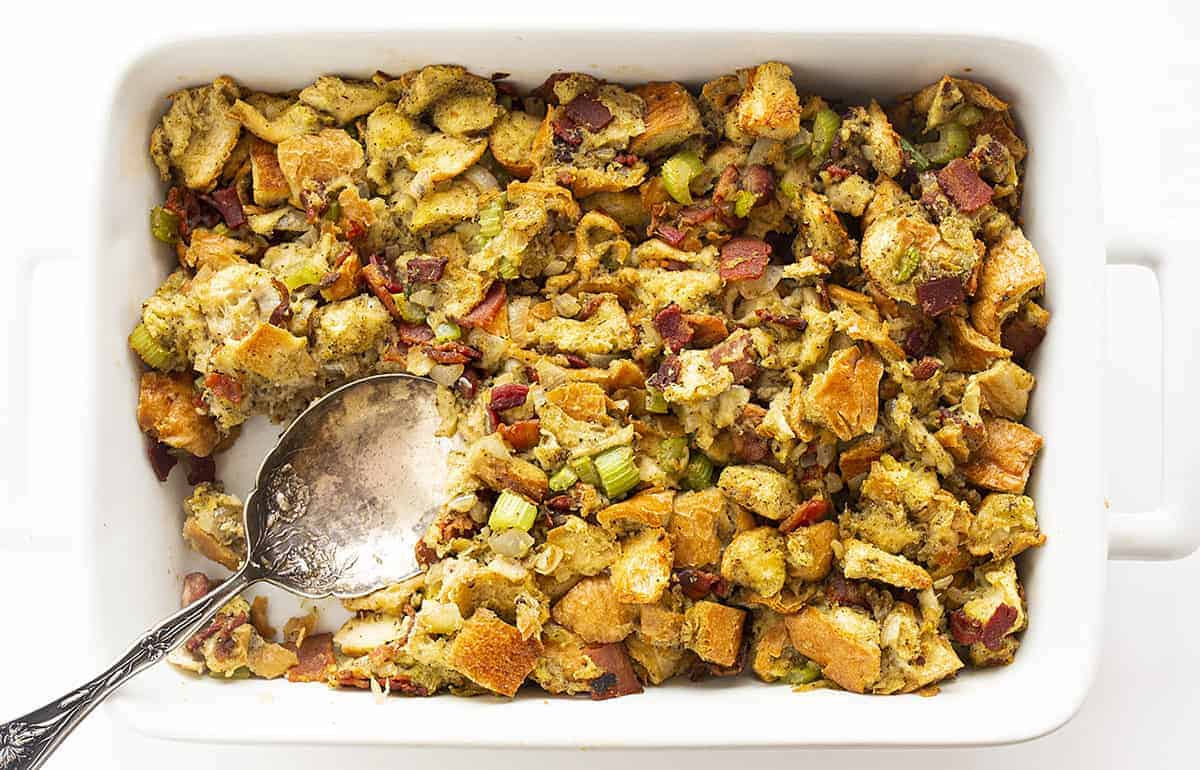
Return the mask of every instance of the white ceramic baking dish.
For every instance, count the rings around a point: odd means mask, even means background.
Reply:
[[[91,486],[94,514],[90,535],[94,645],[106,656],[117,654],[137,632],[177,608],[181,574],[204,565],[180,541],[182,481],[160,486],[151,472],[133,416],[138,368],[124,343],[143,299],[169,271],[170,255],[149,237],[145,212],[161,200],[162,189],[146,153],[147,139],[172,90],[229,73],[253,89],[289,89],[325,73],[366,76],[377,68],[396,73],[430,62],[458,62],[480,73],[509,72],[521,85],[535,84],[555,69],[580,70],[627,82],[674,78],[692,83],[765,59],[790,63],[802,89],[847,97],[886,96],[912,90],[948,72],[979,78],[1011,102],[1030,145],[1024,227],[1046,264],[1053,324],[1032,368],[1039,379],[1029,421],[1047,440],[1031,485],[1049,542],[1022,562],[1032,624],[1014,666],[964,674],[934,698],[868,698],[830,690],[800,695],[745,678],[655,688],[641,696],[601,702],[526,694],[509,703],[493,698],[376,699],[367,694],[277,682],[224,682],[189,679],[165,665],[146,673],[112,698],[112,709],[137,729],[159,737],[218,741],[546,747],[991,745],[1031,738],[1055,729],[1071,717],[1085,696],[1098,658],[1106,554],[1159,558],[1191,552],[1197,533],[1180,522],[1179,508],[1198,491],[1179,452],[1184,423],[1167,424],[1166,506],[1157,513],[1122,518],[1108,538],[1102,497],[1100,440],[1104,246],[1097,197],[1096,157],[1089,100],[1069,66],[1046,49],[990,37],[782,32],[447,30],[287,35],[184,40],[139,55],[116,82],[106,132],[90,267],[92,293]],[[1146,241],[1134,241],[1122,254],[1158,266],[1168,313],[1164,386],[1170,400],[1183,397],[1185,382],[1198,382],[1192,357],[1195,322],[1171,306],[1187,264],[1146,257]],[[257,422],[219,463],[220,476],[241,495],[278,428]],[[276,621],[295,610],[295,601],[273,595]],[[1168,403],[1168,414],[1182,420],[1181,403]]]

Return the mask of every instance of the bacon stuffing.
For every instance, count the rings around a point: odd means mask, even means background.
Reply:
[[[694,331],[683,315],[681,308],[675,303],[671,303],[654,317],[653,325],[673,353],[677,353],[693,339]]]
[[[764,240],[747,237],[736,237],[725,243],[720,250],[718,274],[725,281],[752,280],[762,277],[770,260],[771,246]]]
[[[408,345],[417,345],[426,343],[432,341],[436,334],[426,325],[401,322],[396,324],[396,328],[401,342]]]
[[[766,414],[766,410],[757,404],[746,404],[732,426],[732,444],[734,456],[745,463],[758,463],[767,458],[770,453],[770,445],[768,440],[757,432],[757,428],[762,422]]]
[[[498,314],[505,304],[507,299],[507,290],[504,281],[496,281],[489,288],[483,299],[463,317],[459,321],[461,325],[469,327],[483,327],[488,325]]]
[[[563,112],[573,125],[581,125],[593,132],[597,132],[603,129],[612,121],[613,117],[609,109],[600,101],[593,97],[581,94],[563,107]]]
[[[186,480],[189,485],[195,486],[201,483],[210,483],[214,482],[216,477],[215,468],[215,462],[212,456],[202,457],[198,457],[189,455],[187,461],[187,466]]]
[[[916,327],[909,330],[905,337],[902,347],[907,355],[914,358],[920,358],[926,355],[931,341],[931,334],[926,330]]]
[[[398,319],[402,318],[401,314],[390,289],[390,281],[379,264],[372,255],[372,261],[368,266],[362,269],[361,274],[373,294],[377,297],[392,317]]]
[[[678,228],[665,224],[659,224],[654,233],[661,239],[673,247],[678,248],[684,241],[686,237],[686,233]]]
[[[1040,346],[1046,334],[1045,329],[1019,317],[1011,320],[1003,326],[1001,334],[1001,344],[1012,352],[1013,359],[1019,362],[1023,362]]]
[[[425,352],[437,363],[450,365],[459,364],[466,364],[473,360],[481,358],[482,354],[477,350],[464,344],[451,341],[427,347]]]
[[[977,210],[992,200],[993,189],[982,180],[972,164],[965,159],[959,158],[952,161],[936,174],[939,185],[961,210],[969,213]]]
[[[798,505],[795,510],[778,525],[779,532],[787,533],[804,526],[810,526],[825,518],[830,510],[830,505],[828,500],[824,498],[813,498]]]
[[[833,603],[849,606],[856,606],[869,610],[870,606],[860,584],[848,580],[839,573],[833,572],[826,583],[825,592],[827,600]]]
[[[243,208],[235,186],[230,186],[213,192],[208,198],[213,207],[217,209],[225,223],[230,229],[236,229],[245,224],[246,220]]]
[[[286,322],[291,318],[291,301],[290,292],[282,282],[276,278],[272,278],[271,283],[279,298],[279,302],[271,313],[268,320],[269,324],[285,329]]]
[[[234,615],[218,615],[210,623],[195,634],[186,642],[185,647],[190,652],[194,652],[209,638],[215,635],[228,636],[233,630],[247,622],[249,616],[244,612],[240,612]]]
[[[753,164],[746,167],[741,176],[741,186],[747,191],[757,196],[763,196],[773,192],[775,185],[774,173],[769,167],[758,164]]]
[[[499,411],[519,406],[525,403],[529,389],[525,384],[510,383],[496,386],[491,390],[490,401],[490,408]]]
[[[931,317],[936,317],[962,303],[964,299],[964,291],[962,282],[956,277],[948,276],[924,283],[917,287],[917,296],[923,311]]]
[[[735,384],[743,384],[749,381],[757,374],[758,368],[754,355],[751,338],[747,333],[731,337],[711,349],[709,355],[714,366],[725,366],[733,375]]]
[[[594,700],[603,700],[643,692],[642,686],[635,673],[628,655],[623,645],[618,642],[584,648],[584,653],[598,667],[606,672],[590,682],[591,697]]]
[[[287,677],[289,682],[324,682],[329,669],[335,662],[331,633],[307,635],[295,651],[299,660],[298,664],[288,670]]]

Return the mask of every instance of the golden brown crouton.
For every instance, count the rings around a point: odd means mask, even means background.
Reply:
[[[190,245],[182,253],[181,261],[184,265],[198,270],[206,266],[217,272],[226,266],[243,261],[242,257],[249,253],[250,249],[249,245],[240,239],[234,238],[200,227],[192,233]]]
[[[641,156],[651,156],[682,143],[692,137],[704,132],[699,110],[691,94],[677,82],[653,82],[631,89],[646,103],[645,122],[645,131],[634,138],[628,148],[631,153]]]
[[[537,661],[531,675],[535,682],[548,692],[574,694],[588,692],[592,681],[604,673],[585,653],[587,645],[580,637],[562,626],[551,623],[544,629],[543,638],[544,649]]]
[[[733,111],[733,116],[738,129],[752,137],[764,137],[781,141],[793,138],[800,130],[800,108],[799,99],[794,85],[791,81],[792,71],[788,66],[779,62],[766,62],[747,71],[745,87]]]
[[[577,420],[593,422],[601,422],[607,417],[607,397],[603,388],[594,383],[572,382],[555,387],[546,392],[546,399],[560,408],[571,417]]]
[[[784,546],[784,537],[773,527],[759,527],[749,531],[738,534],[725,549],[721,562],[721,575],[729,581],[748,588],[765,597],[773,596],[781,590],[786,579],[786,570]]]
[[[1034,386],[1035,380],[1033,375],[1018,365],[1008,360],[999,360],[986,370],[975,375],[969,381],[977,384],[980,392],[982,408],[995,416],[1018,421],[1025,417],[1030,393]]]
[[[720,558],[722,544],[717,532],[717,522],[726,519],[726,505],[724,493],[717,487],[711,487],[701,491],[682,493],[675,498],[674,511],[667,527],[674,544],[674,562],[676,567],[703,567],[717,562]]]
[[[971,318],[976,330],[994,342],[999,342],[1003,323],[1017,311],[1023,301],[1041,290],[1045,283],[1046,275],[1038,254],[1019,227],[1014,226],[996,243],[989,247],[982,268],[974,302],[971,307]]]
[[[489,137],[489,145],[494,157],[508,172],[521,179],[526,179],[534,172],[534,164],[532,156],[532,145],[541,123],[539,119],[522,111],[512,111],[500,116],[492,126]]]
[[[252,94],[247,97],[248,101],[236,100],[228,112],[229,117],[241,123],[250,134],[274,146],[291,137],[318,131],[330,120],[325,116],[321,115],[306,104]]]
[[[614,536],[605,529],[588,523],[578,516],[568,516],[562,524],[549,530],[546,535],[546,543],[560,551],[563,557],[554,574],[591,576],[603,571],[616,559],[620,552]]]
[[[1033,462],[1043,443],[1041,436],[1023,425],[1003,419],[985,419],[986,436],[980,448],[972,453],[970,462],[962,468],[963,475],[973,484],[995,491],[1023,494]]]
[[[540,638],[525,639],[516,628],[506,623],[489,610],[480,608],[469,618],[448,648],[446,659],[448,665],[477,684],[499,694],[513,697],[531,671],[544,650]]]
[[[850,539],[845,542],[845,549],[842,559],[843,572],[847,578],[875,580],[899,587],[919,590],[932,587],[932,580],[927,571],[902,556],[890,554],[875,546],[859,540]]]
[[[946,331],[945,346],[939,350],[939,356],[945,361],[947,369],[968,372],[984,371],[996,362],[1007,358],[1011,355],[1009,351],[980,333],[967,319],[953,314],[942,321]]]
[[[221,439],[213,418],[198,407],[199,397],[191,376],[186,373],[165,374],[156,372],[143,373],[140,381],[137,417],[139,427],[153,438],[169,446],[183,450],[197,457],[209,456]]]
[[[701,659],[725,667],[732,666],[736,663],[741,646],[746,611],[705,600],[696,603],[686,611],[682,635],[687,648],[695,652]]]
[[[171,107],[151,135],[150,152],[163,180],[170,181],[172,169],[178,171],[185,185],[194,190],[211,190],[238,141],[242,125],[227,114],[240,93],[233,79],[222,76],[213,81],[211,85],[182,90],[171,95]]]
[[[206,482],[198,485],[184,502],[184,509],[187,515],[182,534],[193,549],[230,570],[236,570],[245,554],[245,536],[242,519],[242,501],[232,495],[224,494],[220,487]]]
[[[1009,558],[1029,548],[1042,545],[1046,539],[1039,529],[1033,500],[1027,496],[1008,494],[989,494],[983,499],[969,529],[967,548],[973,556],[989,555],[995,559]]]
[[[357,118],[368,114],[384,103],[395,99],[399,91],[398,83],[381,85],[374,82],[347,80],[334,76],[319,76],[317,80],[299,93],[299,100],[304,104],[332,116],[338,125],[343,125]]]
[[[635,495],[621,502],[608,506],[597,513],[596,520],[599,524],[607,529],[619,532],[640,527],[662,528],[667,526],[672,514],[673,504],[676,494],[674,490],[666,489],[650,489]]]
[[[476,442],[468,451],[467,470],[478,478],[490,488],[499,491],[510,489],[537,501],[543,500],[548,490],[548,479],[544,471],[532,463],[513,456],[496,434],[491,434]]]
[[[825,196],[806,187],[794,205],[799,205],[799,216],[803,227],[793,247],[796,257],[810,257],[823,265],[830,265],[852,259],[855,253],[855,243]]]
[[[718,480],[718,486],[730,500],[749,509],[756,514],[772,520],[781,520],[791,513],[798,502],[798,493],[794,482],[783,474],[765,465],[731,465],[723,469]]]
[[[340,129],[324,129],[318,133],[301,135],[286,140],[278,145],[277,154],[279,165],[290,189],[290,201],[293,206],[305,208],[307,196],[319,196],[326,190],[338,185],[344,186],[352,183],[352,175],[363,166],[364,158],[362,146],[346,132]]]
[[[610,567],[611,583],[618,601],[635,604],[647,604],[657,602],[669,584],[673,557],[670,539],[665,530],[655,527],[647,527],[627,537],[622,544],[621,554]]]
[[[814,377],[807,393],[816,418],[844,441],[874,430],[878,416],[879,384],[883,374],[883,361],[873,352],[863,352],[857,345],[832,354],[827,371]]]
[[[638,607],[618,601],[615,588],[608,577],[591,577],[582,580],[569,590],[554,606],[551,613],[554,620],[573,631],[590,643],[606,643],[620,641],[632,632],[638,615]]]
[[[635,666],[645,681],[657,685],[683,672],[686,668],[689,661],[694,661],[694,655],[680,646],[660,646],[650,643],[634,633],[623,642],[627,651]]]
[[[250,641],[247,654],[247,666],[254,675],[268,679],[273,679],[283,675],[299,663],[299,658],[295,652],[279,644],[264,641],[260,636],[253,636]]]
[[[293,384],[312,377],[316,371],[316,364],[307,350],[307,340],[269,323],[257,325],[253,332],[238,342],[232,349],[233,359],[240,368],[258,375],[275,384]]]
[[[279,165],[275,146],[255,137],[250,144],[250,151],[253,199],[256,204],[263,207],[274,207],[286,201],[290,193],[290,189]]]
[[[669,608],[662,603],[642,605],[639,609],[638,635],[650,643],[659,646],[674,646],[680,643],[684,620],[684,614]]]
[[[788,574],[803,581],[812,582],[823,580],[831,569],[833,557],[832,543],[838,537],[838,526],[833,520],[827,520],[809,526],[797,528],[787,534],[785,543]]]
[[[865,692],[879,677],[881,669],[881,653],[878,642],[879,628],[875,621],[863,611],[843,606],[820,608],[809,606],[797,614],[788,616],[785,621],[792,643],[799,652],[820,665],[825,676],[847,690],[860,693]]]

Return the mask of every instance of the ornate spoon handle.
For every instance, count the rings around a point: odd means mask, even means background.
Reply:
[[[222,606],[254,581],[244,567],[226,581],[202,598],[189,605],[148,631],[106,671],[76,689],[38,709],[7,723],[0,723],[0,770],[32,770],[41,766],[58,745],[101,701],[135,675],[157,662],[171,650],[181,644],[213,618]]]

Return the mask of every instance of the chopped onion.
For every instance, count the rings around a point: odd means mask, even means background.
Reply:
[[[481,165],[477,164],[464,171],[464,175],[467,180],[477,188],[479,192],[499,191],[499,183],[491,172]]]
[[[566,261],[561,259],[555,259],[550,261],[542,271],[544,275],[551,276],[555,276],[560,275],[566,271],[568,265]]]
[[[426,307],[433,307],[436,302],[436,296],[433,289],[425,288],[413,292],[408,299],[414,303]]]
[[[468,343],[482,353],[482,357],[479,362],[479,366],[486,370],[493,370],[498,366],[507,350],[508,342],[503,338],[477,328],[472,330],[468,336]]]
[[[430,369],[429,377],[439,384],[448,388],[453,386],[462,375],[465,369],[462,364],[444,365],[446,364],[436,364]]]
[[[560,317],[573,318],[581,311],[581,306],[578,300],[573,296],[569,294],[561,294],[554,297],[553,304],[555,311]]]
[[[446,505],[451,510],[459,512],[464,512],[468,511],[475,505],[478,500],[477,496],[473,493],[467,493],[456,497],[450,500]]]
[[[511,557],[500,555],[489,562],[488,567],[494,572],[504,577],[512,582],[520,582],[526,579],[529,573],[528,569]]]
[[[535,369],[539,378],[539,382],[543,388],[548,390],[567,381],[567,372],[564,368],[544,359],[542,359],[535,364]]]
[[[762,276],[756,279],[740,281],[736,282],[737,289],[743,298],[750,298],[762,295],[774,290],[778,286],[784,275],[784,267],[776,265],[768,265]]]
[[[419,201],[432,188],[433,182],[433,169],[429,168],[424,168],[416,173],[406,189],[406,193]]]
[[[561,563],[564,557],[564,552],[557,546],[550,544],[544,544],[541,549],[537,552],[532,561],[532,567],[537,574],[548,575],[554,572]]]
[[[764,137],[761,137],[756,140],[747,157],[746,165],[764,164],[764,162],[779,143],[775,140]]]
[[[494,534],[488,540],[489,545],[493,551],[500,555],[515,558],[523,557],[533,545],[534,539],[525,531],[513,528],[504,530]]]

